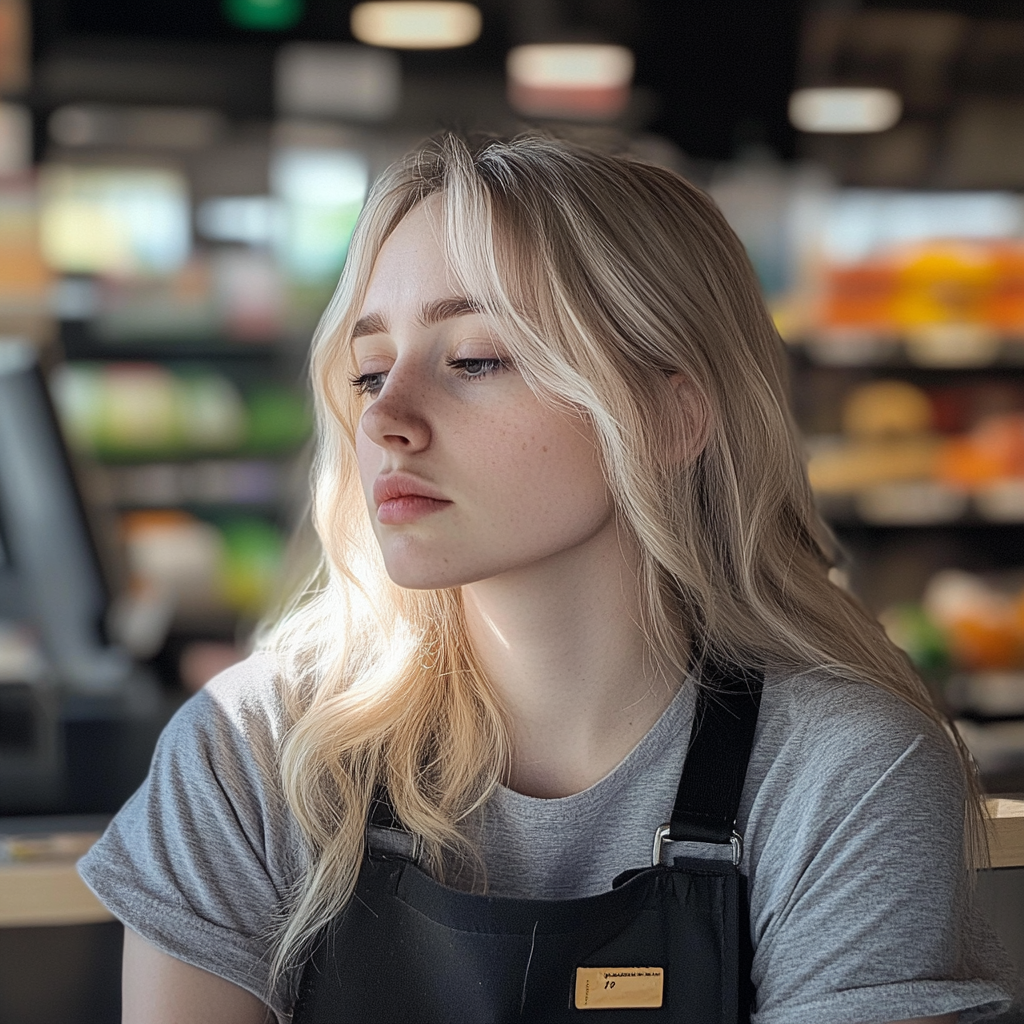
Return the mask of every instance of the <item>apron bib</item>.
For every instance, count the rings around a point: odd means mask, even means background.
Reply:
[[[417,866],[418,841],[402,829],[384,793],[376,801],[367,830],[367,849],[352,899],[324,931],[303,973],[293,1024],[498,1024],[513,1022],[611,1021],[615,1024],[682,1022],[686,1024],[736,1024],[750,1019],[750,940],[744,877],[737,871],[743,844],[733,829],[760,705],[761,674],[735,669],[708,672],[698,694],[688,751],[671,821],[657,830],[651,866],[623,873],[604,894],[571,900],[528,900],[470,894],[443,886]],[[709,858],[678,857],[662,865],[662,843],[679,840],[711,844]]]

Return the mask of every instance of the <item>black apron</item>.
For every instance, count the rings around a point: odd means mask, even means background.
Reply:
[[[750,941],[744,877],[737,871],[743,844],[734,827],[760,705],[762,674],[734,669],[707,673],[698,695],[688,751],[671,820],[655,834],[652,865],[620,874],[609,891],[590,897],[566,900],[517,899],[470,894],[441,885],[416,865],[419,843],[400,826],[385,796],[376,801],[367,830],[367,850],[351,901],[323,933],[303,973],[293,1024],[497,1024],[501,1022],[557,1022],[602,1019],[601,1009],[613,1024],[680,1022],[687,1024],[733,1024],[748,1021],[750,1009]],[[713,858],[675,858],[670,866],[660,864],[662,843],[682,840],[715,845]],[[579,836],[580,849],[586,850],[587,836]]]

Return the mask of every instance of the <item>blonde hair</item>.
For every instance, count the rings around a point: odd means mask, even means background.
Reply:
[[[422,837],[434,871],[453,856],[474,857],[459,824],[488,797],[508,769],[509,741],[504,711],[474,659],[465,631],[460,590],[404,591],[389,580],[369,524],[353,451],[360,406],[349,385],[349,341],[378,252],[402,218],[427,198],[437,204],[441,235],[454,277],[490,318],[530,386],[543,398],[583,412],[595,429],[619,519],[640,549],[643,627],[659,655],[683,667],[682,641],[688,634],[706,657],[790,672],[822,671],[888,689],[935,721],[943,721],[910,664],[858,601],[828,580],[836,545],[815,508],[787,398],[786,357],[741,244],[709,197],[670,170],[537,135],[472,143],[450,135],[426,144],[377,179],[356,229],[344,274],[314,339],[311,368],[319,439],[313,478],[313,521],[323,547],[323,564],[302,595],[264,638],[282,662],[284,706],[293,723],[280,751],[286,797],[308,841],[312,859],[277,946],[276,974],[299,960],[318,932],[348,901],[360,867],[368,809],[376,785],[385,784],[402,821]],[[977,835],[980,819],[975,798],[968,832]]]

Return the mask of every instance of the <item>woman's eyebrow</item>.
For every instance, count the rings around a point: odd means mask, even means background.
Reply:
[[[424,303],[417,318],[421,326],[428,327],[458,316],[480,313],[482,309],[481,304],[475,300],[462,296],[455,296]],[[358,319],[352,330],[352,339],[377,334],[386,334],[389,330],[388,321],[382,313],[372,312]]]
[[[427,302],[422,306],[419,316],[419,322],[425,327],[431,326],[448,319],[465,315],[476,314],[482,312],[482,304],[466,296],[456,296]]]
[[[356,323],[353,328],[351,336],[353,340],[357,338],[377,334],[388,333],[388,325],[386,320],[382,314],[374,312],[361,317]]]

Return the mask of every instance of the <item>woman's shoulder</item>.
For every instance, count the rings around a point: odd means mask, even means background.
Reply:
[[[271,651],[258,651],[221,672],[207,683],[193,699],[195,715],[220,716],[245,733],[257,728],[270,733],[275,740],[280,739],[286,728],[286,716],[282,694],[284,675],[277,656]]]
[[[969,872],[965,856],[966,775],[954,745],[940,722],[896,693],[873,684],[814,673],[768,675],[738,828],[744,839],[754,957],[751,975],[758,992],[757,1024],[822,1020],[892,1020],[921,1017],[1003,1002],[1005,995],[982,946],[975,947],[973,935],[983,935],[970,902]]]
[[[165,728],[159,740],[150,775],[150,786],[162,772],[189,777],[191,790],[198,789],[201,779],[209,779],[213,785],[251,790],[255,784],[274,794],[279,788],[279,752],[288,724],[282,693],[282,674],[275,654],[261,651],[222,671],[182,705]]]
[[[830,749],[832,759],[848,756],[862,762],[866,759],[890,759],[917,742],[952,751],[952,745],[939,722],[906,696],[870,682],[838,676],[823,671],[812,670],[799,673],[778,671],[766,672],[759,726],[759,742],[780,747]]]
[[[868,682],[839,678],[820,671],[795,674],[767,673],[757,733],[748,771],[747,811],[762,827],[777,820],[778,815],[803,818],[810,814],[832,825],[869,804],[880,814],[924,814],[959,831],[962,827],[967,775],[953,741],[938,720],[898,694]]]

